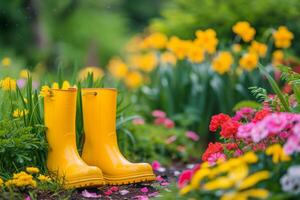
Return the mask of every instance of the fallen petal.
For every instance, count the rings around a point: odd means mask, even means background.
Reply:
[[[122,190],[118,192],[122,195],[125,195],[129,193],[129,191],[127,190]]]
[[[149,191],[147,187],[143,187],[141,190],[141,192],[146,193]]]
[[[86,191],[88,190],[83,190],[81,193],[82,196],[86,198],[97,198],[101,197],[100,193],[99,196],[97,193],[93,193]],[[28,200],[27,198],[26,200]]]

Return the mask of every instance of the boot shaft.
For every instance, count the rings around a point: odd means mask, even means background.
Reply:
[[[117,91],[114,89],[96,89],[90,88],[92,89],[82,89],[82,98],[84,122],[85,132],[89,132],[89,133],[97,131],[97,135],[102,138],[105,134],[109,134],[116,131],[116,113]]]
[[[76,89],[62,90],[56,90],[54,89],[50,91],[50,95],[45,97],[44,100],[45,125],[47,128],[47,139],[50,144],[54,144],[49,147],[54,148],[62,145],[63,143],[67,143],[71,145],[75,145],[76,147],[75,130],[76,106],[76,99],[77,91]],[[60,140],[62,142],[56,142]]]

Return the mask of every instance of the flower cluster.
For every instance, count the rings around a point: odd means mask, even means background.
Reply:
[[[240,75],[242,71],[249,72],[257,68],[258,62],[262,59],[269,59],[273,65],[277,65],[283,62],[284,58],[284,52],[278,49],[274,51],[272,61],[267,56],[269,50],[267,44],[256,40],[255,38],[256,30],[246,21],[236,22],[232,29],[235,34],[243,40],[234,40],[236,41],[229,50],[218,49],[219,40],[216,31],[212,29],[200,30],[196,30],[194,39],[182,39],[176,36],[168,37],[162,33],[157,32],[144,36],[135,36],[128,44],[127,53],[124,59],[118,58],[112,58],[109,63],[108,70],[115,79],[123,81],[127,87],[134,89],[140,87],[144,83],[148,83],[152,80],[146,76],[158,67],[163,67],[174,66],[181,61],[187,61],[192,65],[208,64],[213,72],[223,75],[227,73]],[[286,27],[282,26],[272,34],[276,48],[286,48],[290,46],[293,35]]]
[[[17,86],[16,80],[13,79],[9,77],[7,77],[2,80],[0,80],[0,88],[1,88],[6,91],[15,91]]]
[[[167,128],[173,128],[175,125],[174,121],[170,120],[172,119],[167,118],[166,113],[160,110],[155,110],[152,112],[152,116],[155,118],[154,123],[157,125],[163,125]]]
[[[200,167],[197,171],[190,171],[187,175],[185,171],[187,177],[186,182],[189,177],[189,183],[182,188],[180,193],[184,195],[191,192],[191,191],[200,189],[204,192],[209,192],[216,197],[218,197],[223,200],[232,199],[236,199],[261,198],[265,198],[269,196],[269,191],[265,189],[254,187],[259,183],[269,179],[270,175],[270,172],[266,170],[256,171],[250,170],[251,166],[258,162],[259,159],[257,155],[252,152],[249,152],[237,158],[232,158],[226,161],[218,161],[218,164],[212,167],[207,163],[202,163]]]

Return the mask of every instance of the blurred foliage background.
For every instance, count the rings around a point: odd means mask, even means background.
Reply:
[[[163,1],[159,0],[58,0],[12,0],[10,1],[0,1],[0,45],[1,51],[0,56],[6,56],[17,57],[27,68],[32,68],[40,62],[54,71],[59,63],[66,67],[92,65],[105,66],[109,57],[118,53],[131,36],[147,27],[151,30],[156,30],[164,32],[170,35],[174,34],[184,38],[190,38],[197,29],[213,27],[225,40],[231,40],[233,36],[231,30],[232,25],[236,22],[242,20],[248,20],[261,34],[267,28],[285,24],[297,36],[300,32],[300,24],[299,20],[300,14],[300,0],[294,0],[254,0],[250,1],[246,0],[167,0]],[[300,48],[296,46],[300,41],[296,36],[294,47],[299,54]]]

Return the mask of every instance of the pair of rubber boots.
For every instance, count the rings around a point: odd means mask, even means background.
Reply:
[[[75,188],[82,187],[97,186],[106,184],[111,185],[116,185],[140,182],[145,181],[150,181],[155,179],[152,168],[149,164],[143,163],[132,163],[125,159],[121,153],[118,146],[116,132],[116,111],[117,91],[114,89],[82,89],[82,104],[84,121],[85,141],[81,158],[77,150],[76,143],[75,123],[76,113],[76,107],[77,89],[71,88],[67,90],[51,89],[49,95],[44,98],[44,102],[45,124],[47,128],[47,138],[49,145],[49,151],[47,161],[47,166],[50,172],[57,173],[58,176],[64,178],[64,183],[66,188]]]

